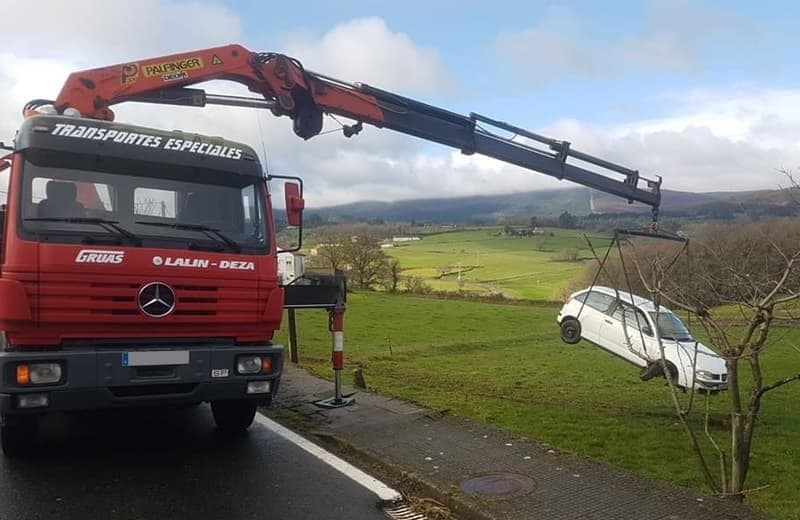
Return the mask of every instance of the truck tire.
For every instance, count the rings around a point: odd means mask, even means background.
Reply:
[[[36,443],[38,436],[38,417],[32,415],[28,416],[16,416],[6,417],[0,429],[0,442],[4,455],[9,458],[22,457],[31,453]]]
[[[216,424],[220,431],[227,434],[239,433],[245,431],[253,422],[257,406],[257,402],[252,399],[241,399],[237,400],[232,400],[212,401],[211,404],[212,413]]]
[[[568,344],[577,344],[581,339],[581,324],[576,318],[568,317],[563,319],[560,325],[560,334],[562,341]]]

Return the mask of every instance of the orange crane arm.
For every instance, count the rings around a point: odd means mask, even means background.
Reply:
[[[238,44],[165,56],[71,73],[53,105],[60,113],[69,107],[79,111],[83,117],[105,120],[114,120],[111,105],[133,100],[157,102],[153,99],[136,99],[163,91],[178,92],[180,87],[216,79],[229,80],[246,85],[250,90],[275,103],[273,109],[277,115],[287,115],[293,118],[321,118],[321,111],[337,114],[381,126],[382,112],[374,98],[350,88],[317,78],[317,75],[306,72],[298,61],[280,54],[251,52]],[[310,138],[316,133],[302,137]]]
[[[475,113],[465,116],[363,84],[351,84],[306,70],[298,60],[281,54],[252,52],[236,44],[153,58],[72,73],[55,101],[35,100],[25,107],[32,108],[42,104],[52,104],[59,113],[77,110],[82,117],[113,121],[112,105],[128,101],[197,106],[212,104],[266,108],[278,116],[288,116],[294,120],[294,132],[301,138],[308,139],[320,133],[324,114],[344,116],[357,122],[344,127],[344,135],[349,137],[359,132],[365,124],[393,130],[456,148],[467,154],[478,153],[534,171],[567,180],[651,206],[655,222],[660,201],[660,179],[644,179],[637,171],[573,149],[568,142],[554,139]],[[187,86],[215,79],[229,80],[245,85],[260,98],[213,95]],[[509,138],[499,134],[497,130],[513,134]]]

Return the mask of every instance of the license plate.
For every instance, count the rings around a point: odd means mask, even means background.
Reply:
[[[175,365],[185,365],[189,364],[190,358],[190,354],[188,350],[166,350],[162,351],[134,351],[122,353],[122,366],[152,366]]]

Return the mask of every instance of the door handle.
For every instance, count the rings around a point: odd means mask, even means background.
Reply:
[[[609,324],[613,324],[614,323],[613,321],[608,319],[604,319],[605,323]]]

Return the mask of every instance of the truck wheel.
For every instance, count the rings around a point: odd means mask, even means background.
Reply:
[[[257,406],[256,401],[251,399],[241,400],[234,400],[212,401],[211,404],[212,413],[216,424],[220,431],[227,433],[235,433],[242,432],[248,428],[253,422]]]
[[[6,457],[12,458],[24,456],[32,452],[38,436],[38,417],[34,416],[13,416],[6,417],[0,429],[0,444],[2,444],[2,450]]]
[[[568,317],[562,320],[560,327],[560,334],[562,341],[568,344],[577,344],[581,338],[581,324],[576,318]]]

